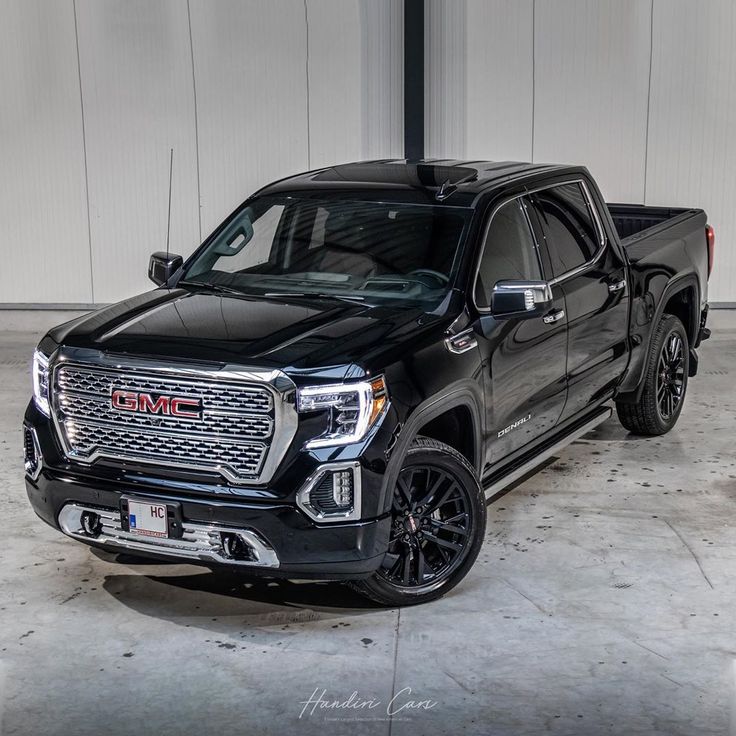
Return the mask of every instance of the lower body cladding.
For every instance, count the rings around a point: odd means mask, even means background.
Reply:
[[[327,579],[353,579],[370,576],[380,565],[388,545],[390,520],[316,522],[304,509],[285,503],[249,503],[158,494],[143,487],[105,481],[100,483],[45,466],[40,456],[29,462],[29,453],[39,450],[31,435],[26,448],[26,486],[29,499],[36,513],[47,523],[79,541],[111,551],[240,570],[249,573],[281,577]],[[135,521],[134,510],[140,514],[144,509],[157,511],[161,519],[161,531],[148,531]],[[316,504],[324,495],[324,484],[320,479],[311,498]],[[340,489],[338,479],[344,479],[344,466],[339,466],[335,478],[336,497]]]

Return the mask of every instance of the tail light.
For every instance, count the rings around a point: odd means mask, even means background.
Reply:
[[[708,277],[710,277],[714,263],[715,233],[713,227],[710,225],[706,225],[706,235],[708,254]]]

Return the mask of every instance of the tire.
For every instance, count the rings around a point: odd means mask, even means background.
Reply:
[[[673,315],[664,315],[657,326],[650,347],[644,379],[644,387],[639,401],[635,404],[616,403],[617,414],[622,425],[631,432],[638,435],[655,436],[665,434],[674,427],[682,410],[687,387],[689,366],[689,347],[687,333],[681,321]]]
[[[408,450],[394,490],[389,548],[381,568],[369,578],[350,582],[350,586],[364,596],[379,604],[391,607],[420,604],[439,598],[458,584],[469,571],[477,557],[485,536],[486,520],[485,497],[475,471],[466,458],[453,448],[430,438],[418,437]]]

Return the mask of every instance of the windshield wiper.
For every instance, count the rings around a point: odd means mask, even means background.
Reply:
[[[348,295],[325,293],[312,293],[308,292],[304,293],[296,292],[268,292],[263,295],[268,298],[283,298],[292,297],[333,299],[352,303],[356,301],[361,302],[365,302],[365,297],[356,295]]]
[[[242,295],[246,295],[246,292],[230,287],[218,284],[187,280],[183,280],[178,283],[187,286],[195,286],[210,289],[222,293]]]

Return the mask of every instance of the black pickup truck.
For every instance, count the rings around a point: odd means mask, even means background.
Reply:
[[[271,576],[344,580],[384,606],[425,602],[446,593],[469,572],[485,536],[486,502],[568,443],[610,417],[612,401],[625,428],[636,434],[659,435],[673,428],[682,410],[688,379],[698,372],[697,346],[707,335],[707,282],[713,263],[714,236],[702,210],[606,204],[585,167],[511,163],[388,160],[335,166],[281,180],[257,192],[228,217],[189,259],[155,252],[148,273],[159,288],[55,328],[42,339],[34,356],[33,395],[24,420],[26,484],[30,501],[40,518],[77,540],[113,551],[218,565]]]

